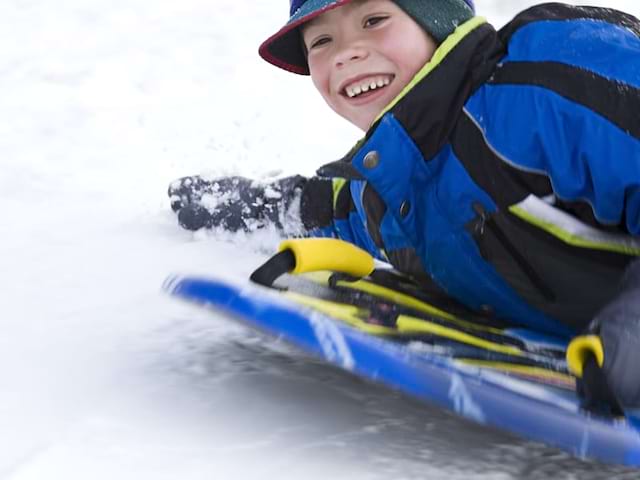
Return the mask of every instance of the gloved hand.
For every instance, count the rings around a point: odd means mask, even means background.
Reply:
[[[636,260],[627,269],[619,290],[620,294],[598,314],[590,326],[588,333],[597,335],[600,339],[604,356],[604,360],[601,368],[597,367],[595,361],[590,364],[590,372],[585,366],[585,375],[581,382],[591,382],[591,385],[581,385],[590,395],[596,397],[607,388],[623,409],[640,409],[640,345],[640,260]]]
[[[285,229],[288,220],[295,223],[296,207],[299,211],[300,194],[307,180],[301,176],[293,176],[267,183],[259,183],[246,178],[235,176],[209,180],[200,176],[182,177],[170,184],[168,191],[172,208],[178,215],[178,221],[183,228],[190,230],[219,227],[232,232],[241,231],[253,231],[272,224],[281,230]]]

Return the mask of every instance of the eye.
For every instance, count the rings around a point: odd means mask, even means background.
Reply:
[[[380,15],[375,15],[365,19],[363,25],[364,28],[370,28],[375,26],[383,22],[389,18],[388,16]]]
[[[331,38],[327,36],[323,36],[312,41],[309,46],[309,50],[313,49],[318,48],[330,42]]]

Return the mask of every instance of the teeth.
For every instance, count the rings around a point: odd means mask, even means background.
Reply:
[[[389,76],[379,77],[366,79],[357,84],[353,84],[346,87],[345,91],[348,97],[353,98],[361,94],[362,93],[389,85],[391,80]]]

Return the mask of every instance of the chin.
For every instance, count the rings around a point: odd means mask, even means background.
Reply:
[[[373,118],[369,120],[370,119],[362,119],[361,117],[355,118],[350,116],[342,115],[341,115],[344,119],[364,132],[366,132],[369,128],[372,122],[373,122]]]
[[[377,116],[379,112],[381,112],[384,107],[383,107],[375,111],[378,113],[353,112],[353,109],[344,109],[336,108],[336,106],[330,104],[335,113],[346,120],[353,125],[365,132],[369,130],[369,128]]]
[[[377,110],[375,114],[368,115],[365,117],[359,117],[359,121],[355,124],[364,131],[368,131],[371,126],[378,116],[378,115],[382,110],[381,108],[378,112]]]

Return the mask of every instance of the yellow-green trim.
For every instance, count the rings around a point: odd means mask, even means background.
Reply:
[[[338,281],[337,285],[343,287],[361,291],[393,302],[440,318],[462,327],[478,331],[488,332],[500,335],[505,333],[498,328],[488,327],[464,320],[460,319],[453,315],[429,304],[421,301],[411,296],[372,283],[365,280],[361,280],[356,282],[350,282]]]
[[[473,18],[461,25],[438,47],[433,56],[396,97],[385,108],[376,118],[372,124],[376,123],[382,116],[390,110],[413,88],[436,68],[462,40],[474,30],[480,26],[487,23],[486,18],[477,16]]]
[[[449,313],[411,296],[370,282],[366,280],[359,280],[354,282],[339,281],[335,284],[340,287],[363,292],[382,299],[388,300],[394,303],[417,310],[450,322],[463,328],[500,335],[504,335],[503,330],[496,328],[481,325],[461,319]],[[332,272],[316,272],[303,275],[308,279],[322,285],[327,285]]]
[[[363,320],[368,314],[368,310],[351,305],[320,299],[295,292],[287,291],[284,295],[299,304],[312,308],[344,322],[353,327],[370,334],[384,336],[410,336],[422,334],[427,334],[445,338],[491,351],[514,356],[522,356],[523,352],[516,347],[500,344],[482,339],[469,334],[422,319],[401,315],[397,318],[397,328],[370,324]]]
[[[554,223],[544,220],[531,214],[521,207],[517,205],[512,205],[509,209],[510,212],[525,221],[543,230],[568,244],[576,247],[607,251],[629,255],[640,256],[640,248],[631,247],[627,245],[603,242],[592,241],[571,233],[564,230]]]
[[[332,180],[333,194],[333,207],[335,212],[335,210],[337,205],[338,197],[340,192],[347,182],[347,180],[342,178],[333,178]]]
[[[337,281],[337,286],[350,289],[364,292],[372,295],[381,298],[406,306],[411,307],[437,317],[454,322],[456,317],[444,311],[430,305],[422,302],[412,297],[382,286],[377,285],[366,281],[361,280],[354,282]]]
[[[283,293],[283,295],[299,304],[315,309],[332,317],[343,321],[353,327],[373,335],[394,336],[399,336],[403,334],[396,329],[391,327],[368,324],[360,318],[368,313],[364,310],[352,305],[343,304],[316,298],[294,292],[289,291]]]
[[[523,352],[516,347],[508,345],[504,345],[486,340],[460,331],[418,318],[402,315],[397,318],[397,326],[398,330],[406,335],[415,334],[429,334],[445,338],[451,339],[458,342],[478,347],[486,350],[514,356],[522,356]]]

